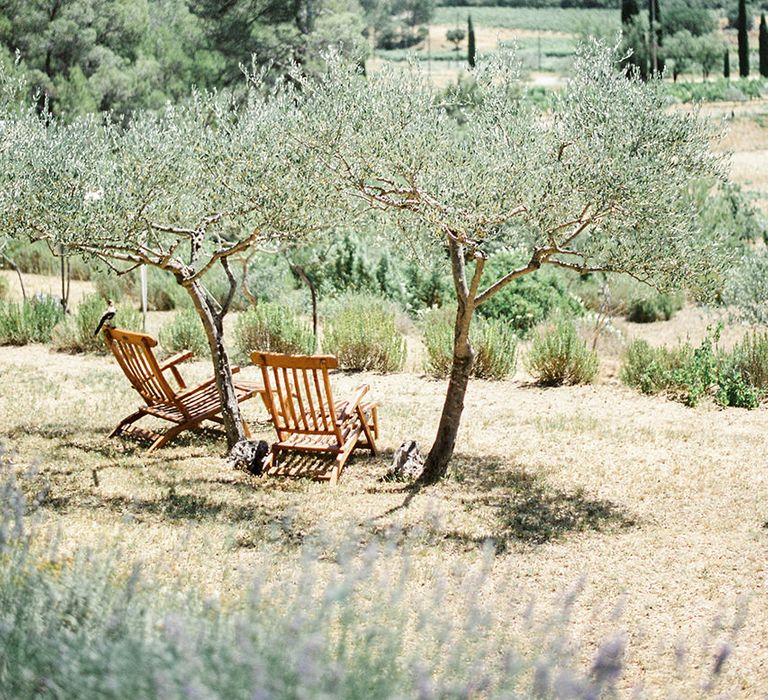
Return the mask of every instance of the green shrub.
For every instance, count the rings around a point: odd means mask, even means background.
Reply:
[[[184,350],[191,350],[194,355],[199,357],[209,354],[209,346],[205,332],[197,312],[193,309],[183,309],[174,314],[173,319],[164,325],[159,332],[159,340],[164,350],[173,353]]]
[[[493,380],[502,380],[514,372],[517,359],[517,337],[509,324],[503,321],[489,319],[475,324],[474,329],[470,334],[475,353],[475,360],[472,374],[478,378]]]
[[[716,345],[720,331],[719,326],[709,330],[707,336],[698,347],[694,348],[687,342],[672,350],[663,347],[651,348],[646,341],[638,340],[631,344],[625,354],[620,376],[624,383],[648,394],[665,392],[690,406],[696,405],[704,395],[712,391],[715,401],[722,406],[756,408],[768,388],[768,335],[753,334],[747,337],[729,353],[717,349]]]
[[[50,341],[53,329],[63,318],[63,312],[59,299],[46,295],[36,295],[31,299],[20,304],[13,302],[0,302],[0,345],[24,345],[35,342],[46,343]]]
[[[242,362],[248,362],[253,351],[259,351],[296,354],[307,354],[312,352],[314,344],[311,328],[284,305],[266,302],[250,308],[238,317],[235,329],[235,357]]]
[[[55,349],[64,352],[91,352],[103,354],[108,352],[103,338],[101,334],[93,335],[101,317],[106,309],[106,302],[99,294],[92,294],[83,298],[78,306],[73,318],[68,318],[56,326],[53,335],[53,341]],[[130,306],[118,305],[116,317],[111,321],[113,326],[130,330],[140,330],[142,326],[141,314]]]
[[[540,270],[516,279],[478,308],[478,314],[484,318],[504,320],[518,333],[527,334],[532,328],[548,318],[556,312],[564,316],[582,315],[583,307],[579,300],[568,291],[562,275],[555,270]],[[518,265],[519,261],[513,254],[501,253],[491,257],[486,266],[483,276],[483,284],[490,284]]]
[[[670,320],[676,312],[682,308],[684,298],[679,294],[671,294],[655,293],[630,300],[627,315],[627,320],[639,323],[646,323]]]
[[[104,299],[111,299],[118,302],[126,296],[138,296],[136,293],[139,288],[135,285],[131,275],[118,276],[108,271],[102,270],[98,270],[93,273],[92,278],[97,294]]]
[[[672,385],[672,372],[686,362],[684,355],[689,354],[690,346],[682,346],[676,351],[671,351],[663,347],[657,348],[651,347],[646,340],[636,340],[629,345],[625,352],[620,373],[620,380],[627,385],[639,389],[642,393],[655,394],[668,390]]]
[[[470,338],[475,354],[475,359],[471,376],[478,378],[493,380],[501,380],[513,373],[516,366],[518,340],[509,323],[492,319],[474,318],[470,330]],[[425,368],[428,373],[439,378],[444,378],[450,375],[453,355],[454,323],[455,310],[446,307],[429,311],[424,317],[424,343],[427,354]]]
[[[444,378],[450,375],[453,354],[455,309],[447,307],[428,310],[423,317],[423,338],[426,352],[425,369],[427,373],[437,378]]]
[[[8,281],[4,275],[0,275],[0,300],[3,300],[7,298],[9,294],[9,285]]]
[[[734,363],[740,373],[749,384],[763,391],[768,391],[768,333],[761,333],[753,332],[745,337],[740,343],[735,346],[732,352]]]
[[[596,377],[598,370],[598,361],[597,354],[589,350],[578,335],[573,323],[561,319],[550,329],[537,334],[534,338],[527,356],[526,367],[539,383],[546,385],[575,384],[591,383]]]
[[[24,273],[39,274],[49,276],[60,276],[61,259],[52,253],[46,244],[42,242],[31,243],[24,241],[11,241],[5,249],[5,253],[18,267]],[[92,260],[85,261],[80,255],[68,255],[70,278],[76,280],[89,280],[94,264]]]
[[[625,353],[620,378],[627,385],[637,388],[644,393],[653,394],[665,392],[691,406],[695,405],[717,381],[719,356],[713,346],[713,337],[710,333],[698,348],[693,348],[688,342],[673,349],[663,347],[653,348],[644,340],[639,340],[632,343]]]
[[[755,80],[749,79],[730,80],[723,78],[718,79],[701,82],[685,82],[681,81],[673,82],[664,81],[664,86],[667,93],[671,96],[683,102],[743,101],[748,99],[759,98],[768,90],[768,83],[762,79]]]
[[[396,328],[396,309],[391,303],[376,297],[364,295],[347,295],[338,299],[329,310],[328,316],[324,326],[323,347],[326,352],[333,354],[338,358],[340,367],[349,370],[392,372],[402,369],[406,355],[405,337]]]
[[[718,381],[718,391],[714,399],[721,405],[751,409],[756,408],[765,392],[753,385],[747,380],[742,372],[737,355],[729,355],[719,368]]]

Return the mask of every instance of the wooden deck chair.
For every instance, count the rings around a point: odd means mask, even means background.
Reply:
[[[152,336],[141,333],[105,327],[103,331],[106,343],[130,382],[147,404],[123,419],[110,434],[110,438],[122,433],[133,434],[152,441],[149,452],[163,446],[185,430],[196,428],[205,420],[222,424],[220,400],[214,377],[194,387],[187,387],[176,365],[192,356],[192,352],[184,351],[173,356],[161,364],[156,360],[153,349],[158,343]],[[162,433],[136,427],[132,424],[145,416],[153,416],[175,424]],[[235,382],[238,403],[262,392],[262,386],[243,382]],[[179,388],[174,389],[165,375],[169,370]],[[250,437],[250,430],[244,421],[245,436]],[[232,372],[238,372],[239,368],[235,367]]]
[[[377,405],[363,400],[370,387],[366,385],[359,386],[348,401],[334,402],[328,372],[338,366],[337,359],[332,356],[305,356],[254,352],[251,356],[253,363],[261,368],[264,387],[264,399],[279,439],[273,445],[264,470],[267,474],[282,450],[336,454],[334,463],[329,476],[331,483],[336,484],[352,451],[361,447],[370,450],[374,455],[378,454],[375,441],[378,437]]]

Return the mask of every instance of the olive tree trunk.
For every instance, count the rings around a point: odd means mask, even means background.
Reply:
[[[474,308],[459,304],[456,317],[452,364],[449,382],[436,437],[425,462],[424,469],[418,481],[425,485],[435,484],[446,474],[448,466],[453,454],[464,406],[464,400],[474,361],[474,354],[469,337],[469,329]]]
[[[449,237],[449,246],[453,279],[457,300],[457,312],[455,321],[452,365],[449,382],[436,437],[425,462],[424,469],[417,482],[426,485],[437,483],[446,473],[453,454],[464,405],[464,400],[474,361],[474,354],[469,335],[472,316],[476,307],[477,292],[485,261],[482,255],[475,255],[475,267],[470,284],[468,284],[465,258],[466,251],[464,246],[453,237]]]
[[[211,354],[215,379],[221,403],[221,413],[228,446],[230,450],[238,441],[245,439],[245,435],[242,418],[235,390],[232,371],[227,352],[223,342],[223,318],[228,304],[220,311],[216,310],[208,293],[198,280],[183,284],[189,294],[201,321],[206,334]]]

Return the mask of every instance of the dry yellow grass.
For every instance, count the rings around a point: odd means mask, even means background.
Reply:
[[[765,593],[768,481],[763,460],[766,411],[691,409],[664,399],[639,396],[608,378],[596,386],[553,389],[533,388],[522,373],[506,383],[472,382],[451,480],[410,498],[400,485],[379,482],[394,448],[407,437],[428,445],[434,431],[445,385],[415,374],[335,376],[339,392],[368,380],[382,405],[382,458],[356,457],[338,488],[303,480],[256,480],[225,465],[221,438],[194,435],[159,453],[147,456],[139,444],[105,438],[112,425],[135,405],[137,399],[110,358],[56,355],[41,346],[0,349],[0,437],[14,452],[18,470],[37,469],[33,482],[49,490],[39,511],[44,526],[59,529],[66,553],[83,546],[118,546],[128,558],[141,557],[162,577],[181,580],[226,597],[236,595],[252,577],[295,580],[299,544],[321,534],[328,547],[351,540],[362,545],[391,536],[398,546],[381,565],[395,567],[407,553],[412,572],[407,595],[420,600],[438,583],[446,586],[445,616],[461,617],[463,575],[484,561],[482,542],[490,537],[497,545],[480,597],[497,612],[491,632],[513,644],[529,632],[526,611],[532,599],[541,617],[556,607],[563,592],[580,583],[582,589],[569,630],[587,655],[604,636],[623,628],[630,638],[626,690],[642,683],[650,697],[663,697],[675,680],[674,648],[682,640],[690,647],[694,679],[706,675],[713,651],[703,644],[731,637],[725,627],[749,604],[744,626],[736,636],[724,681],[735,697],[759,697],[768,686],[768,672],[761,657],[766,627]],[[632,332],[684,336],[695,312],[687,311],[669,325],[633,326]],[[260,438],[271,436],[262,407],[253,402],[248,411]],[[558,520],[566,512],[588,524],[583,530]],[[189,366],[192,379],[206,375],[205,363]],[[529,517],[527,529],[515,521],[516,514]]]
[[[43,347],[0,348],[0,441],[12,449],[18,471],[34,470],[33,485],[48,489],[38,513],[43,527],[60,531],[65,553],[83,546],[118,548],[126,559],[143,558],[161,580],[179,580],[225,597],[234,597],[257,576],[274,582],[296,580],[300,544],[321,534],[330,554],[334,543],[392,540],[397,544],[380,565],[396,571],[405,557],[412,567],[407,594],[415,601],[431,597],[433,585],[445,586],[444,616],[462,618],[464,576],[486,561],[482,543],[490,537],[497,545],[479,597],[496,612],[491,633],[515,646],[527,643],[530,601],[535,601],[534,618],[543,619],[558,607],[562,594],[577,585],[582,589],[568,630],[585,657],[610,633],[625,629],[629,642],[625,694],[642,684],[647,697],[669,697],[671,687],[683,687],[676,697],[699,697],[696,680],[708,674],[716,641],[732,640],[733,651],[722,681],[731,698],[766,697],[768,668],[765,664],[768,492],[765,452],[766,410],[719,409],[710,404],[693,410],[664,399],[641,396],[617,384],[619,344],[602,345],[603,370],[597,386],[536,389],[522,371],[505,383],[472,382],[451,479],[411,498],[400,485],[379,482],[395,447],[409,437],[428,447],[435,429],[445,385],[420,375],[416,351],[405,375],[336,375],[339,393],[367,380],[382,405],[382,458],[355,457],[338,488],[308,481],[256,480],[225,465],[222,439],[209,435],[190,436],[160,453],[148,456],[138,444],[105,438],[112,426],[138,402],[111,358],[55,355]],[[733,178],[766,193],[765,130],[747,116],[735,118],[725,146],[735,151]],[[616,323],[625,338],[644,337],[656,345],[688,338],[697,344],[714,318],[689,307],[669,322],[646,325]],[[259,437],[271,437],[263,409],[253,401],[246,409]],[[26,275],[32,291],[55,291],[55,282]],[[679,671],[673,654],[680,643],[690,650],[687,669]],[[209,373],[205,363],[189,365],[191,381]],[[727,328],[722,344],[731,345],[744,329]],[[152,314],[149,327],[153,333],[167,315]],[[747,607],[742,627],[734,634],[730,628]],[[582,521],[583,529],[560,517],[565,514]]]

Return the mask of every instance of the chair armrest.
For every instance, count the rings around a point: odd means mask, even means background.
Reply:
[[[170,370],[174,377],[180,389],[186,389],[187,386],[176,365],[192,357],[193,355],[192,351],[186,350],[188,351],[182,351],[167,359],[163,364],[159,366],[161,373],[167,370]]]
[[[339,416],[342,419],[350,416],[370,389],[370,385],[361,385],[355,389],[355,392],[352,397],[345,401],[342,406]]]
[[[181,362],[185,361],[189,359],[193,356],[193,351],[186,350],[178,353],[172,356],[163,362],[160,366],[160,370],[164,371]]]
[[[215,376],[207,379],[194,387],[181,387],[185,390],[176,396],[177,399],[183,399],[206,388],[210,385],[216,382]],[[241,367],[235,366],[231,368],[232,375],[240,372]]]

